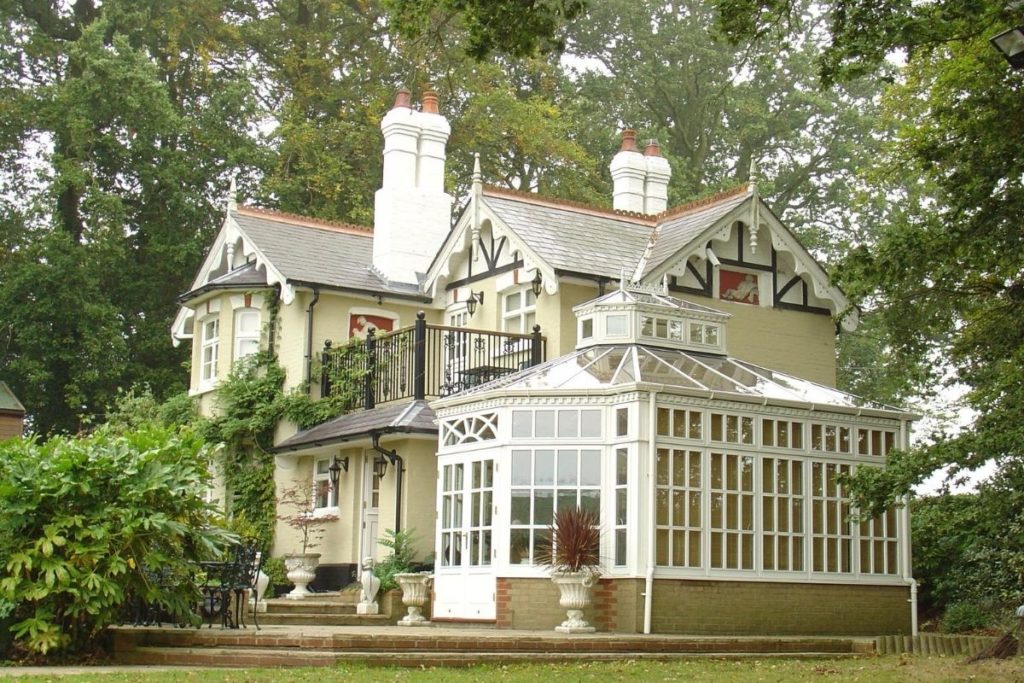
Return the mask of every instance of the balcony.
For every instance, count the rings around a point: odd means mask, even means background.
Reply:
[[[376,336],[371,332],[364,343],[354,342],[334,349],[328,341],[322,354],[321,397],[343,394],[346,398],[345,410],[370,409],[386,403],[408,399],[424,400],[449,396],[544,361],[546,342],[537,325],[531,334],[504,333],[426,324],[424,313],[420,312],[413,325]]]

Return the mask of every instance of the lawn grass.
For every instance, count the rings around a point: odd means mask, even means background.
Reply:
[[[917,682],[928,683],[947,681],[1024,681],[1024,658],[967,664],[960,657],[883,656],[852,659],[776,660],[770,659],[732,660],[691,660],[675,662],[632,661],[562,664],[524,664],[459,668],[434,668],[412,669],[347,665],[320,668],[231,670],[227,669],[180,669],[164,671],[133,671],[110,673],[89,672],[73,675],[19,676],[16,681],[30,683],[60,679],[77,683],[109,683],[132,682],[161,683],[258,683],[284,680],[297,683],[327,683],[334,681],[361,683],[421,683],[477,681],[572,683],[622,681],[652,682],[671,681],[712,681],[716,683],[815,681]],[[16,673],[18,669],[0,669],[0,677]]]

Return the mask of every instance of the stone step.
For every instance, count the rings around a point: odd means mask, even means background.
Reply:
[[[267,601],[267,614],[356,614],[356,604],[337,601],[306,599],[308,600],[279,600]]]
[[[237,630],[149,628],[118,627],[114,629],[114,652],[125,653],[141,648],[222,649],[329,651],[343,654],[353,652],[459,652],[478,655],[491,652],[509,652],[529,654],[599,653],[627,655],[650,654],[723,654],[796,655],[809,653],[830,654],[868,653],[874,651],[873,641],[865,639],[814,637],[747,638],[731,637],[692,637],[601,633],[597,634],[568,636],[545,632],[509,632],[493,629],[460,632],[427,627],[413,629],[381,625],[331,629],[326,623],[306,628],[294,626],[275,626],[264,623],[267,627],[258,631],[251,627]]]
[[[274,625],[347,626],[378,626],[393,623],[387,615],[358,615],[354,613],[328,612],[297,612],[270,612],[258,615],[260,625]],[[247,623],[251,624],[251,617]]]
[[[534,662],[611,661],[626,659],[664,661],[706,658],[723,659],[774,658],[831,659],[860,656],[853,653],[819,652],[812,651],[777,653],[747,652],[611,652],[589,651],[535,652],[501,651],[487,652],[400,650],[385,652],[372,650],[360,651],[229,648],[140,647],[130,652],[118,654],[115,660],[122,664],[143,665],[182,665],[224,667],[283,667],[328,666],[340,661],[385,666],[419,667],[424,666],[468,666],[480,664],[504,664]]]

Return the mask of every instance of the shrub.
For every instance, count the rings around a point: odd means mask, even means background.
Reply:
[[[414,556],[415,528],[399,532],[389,529],[384,531],[384,537],[378,541],[379,545],[389,548],[391,552],[386,558],[374,566],[374,573],[381,582],[380,591],[384,592],[399,587],[395,578],[396,574],[412,572],[416,564]]]
[[[555,572],[575,572],[586,571],[598,574],[600,567],[600,519],[597,513],[588,509],[566,507],[555,513],[553,524],[549,526],[546,536],[542,538],[537,558],[538,564],[545,565]]]
[[[198,593],[190,578],[195,561],[218,554],[234,537],[211,523],[214,510],[203,500],[208,482],[208,450],[194,433],[150,426],[122,434],[105,427],[84,438],[56,437],[42,444],[30,439],[0,443],[0,559],[3,563],[0,598],[14,604],[12,634],[35,652],[86,649],[104,627],[115,622],[130,595],[158,607],[179,620],[188,620]],[[155,582],[147,571],[157,570],[170,581]]]
[[[946,633],[961,633],[985,628],[990,620],[989,614],[976,604],[967,602],[958,602],[950,605],[943,616],[941,624],[941,630]]]

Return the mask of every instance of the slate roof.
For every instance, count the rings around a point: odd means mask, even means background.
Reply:
[[[742,186],[730,192],[715,196],[704,202],[699,201],[691,205],[685,205],[664,215],[659,221],[659,225],[653,237],[654,243],[643,269],[642,276],[646,275],[691,242],[706,230],[747,199],[746,186]]]
[[[622,270],[631,275],[646,246],[654,225],[653,219],[583,207],[519,193],[512,193],[488,187],[484,192],[484,202],[492,211],[545,261],[556,270],[568,272],[618,277]]]
[[[372,231],[362,227],[329,223],[245,207],[233,212],[231,217],[277,270],[290,282],[322,285],[335,288],[413,296],[421,299],[416,285],[385,282],[370,269],[372,261]]]
[[[0,380],[0,413],[15,414],[23,416],[26,412],[24,407],[20,402],[6,383]]]
[[[301,431],[278,444],[272,451],[279,453],[364,438],[372,432],[389,433],[412,433],[437,434],[434,412],[425,401],[413,401],[386,405],[369,410],[360,410],[337,417],[307,430]]]

